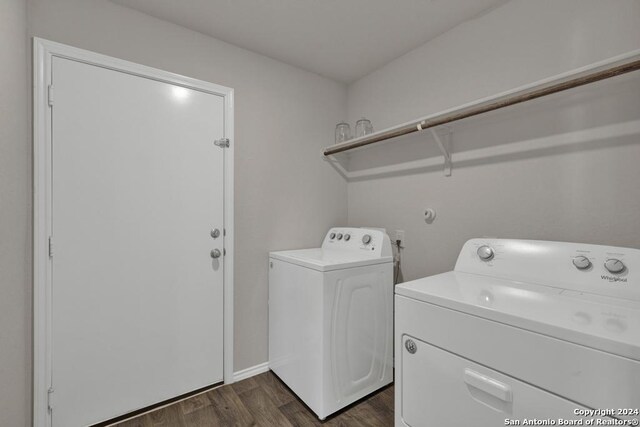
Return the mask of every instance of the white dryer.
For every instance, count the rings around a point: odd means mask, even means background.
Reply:
[[[527,425],[587,425],[591,418],[618,418],[631,424],[591,424],[596,425],[634,425],[640,417],[640,250],[592,245],[520,240],[474,239],[464,245],[453,271],[401,284],[396,287],[395,307],[396,313],[396,426],[420,427]],[[561,420],[572,420],[578,424],[562,424]]]
[[[320,248],[275,252],[269,254],[269,368],[285,383],[322,419],[353,402],[390,383],[393,375],[393,263],[390,241],[384,230],[353,228],[332,228],[327,234]]]

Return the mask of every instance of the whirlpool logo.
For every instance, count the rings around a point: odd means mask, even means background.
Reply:
[[[627,282],[627,278],[616,277],[607,275],[601,275],[601,279],[604,280],[606,280],[613,283],[622,282],[620,283],[625,283]]]

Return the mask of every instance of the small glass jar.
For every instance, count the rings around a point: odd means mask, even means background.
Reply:
[[[364,118],[362,118],[356,122],[356,126],[355,130],[356,134],[356,138],[364,136],[373,133],[373,128],[370,120],[367,119],[363,117]]]
[[[339,143],[344,142],[350,139],[351,139],[351,133],[350,126],[347,122],[342,122],[336,125],[335,134],[335,144]]]

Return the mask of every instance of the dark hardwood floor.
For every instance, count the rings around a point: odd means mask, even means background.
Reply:
[[[147,414],[113,425],[119,427],[202,427],[225,426],[331,426],[360,427],[393,426],[394,391],[391,385],[337,413],[322,422],[270,371],[230,385],[223,386]]]

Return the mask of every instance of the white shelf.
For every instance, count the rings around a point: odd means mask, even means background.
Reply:
[[[640,49],[614,57],[557,75],[492,96],[481,99],[453,108],[382,130],[375,133],[330,146],[324,148],[323,154],[336,168],[343,175],[348,178],[363,175],[363,170],[353,174],[344,169],[338,160],[332,157],[336,154],[360,149],[380,142],[393,140],[394,138],[428,129],[442,152],[445,165],[445,175],[451,175],[451,154],[448,147],[448,140],[443,141],[434,130],[437,127],[467,118],[546,96],[555,93],[635,71],[640,70]],[[432,163],[433,159],[416,161]]]

